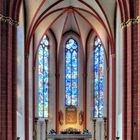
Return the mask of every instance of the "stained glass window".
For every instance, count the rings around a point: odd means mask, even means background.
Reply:
[[[104,62],[105,64],[104,59],[104,50],[100,40],[98,37],[96,37],[94,43],[93,59],[93,63],[94,79],[94,107],[93,116],[97,118],[102,118],[104,115]]]
[[[65,102],[66,106],[71,106],[69,105],[78,106],[78,45],[76,41],[72,38],[71,38],[69,39],[68,40],[65,45],[65,88],[66,98]]]
[[[39,47],[38,52],[38,113],[39,117],[48,117],[48,92],[49,88],[48,85],[49,77],[49,73],[48,69],[49,67],[49,63],[48,58],[49,60],[49,56],[48,43],[49,45],[48,37],[45,35],[42,40]]]

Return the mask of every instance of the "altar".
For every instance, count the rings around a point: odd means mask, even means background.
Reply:
[[[53,139],[59,140],[63,140],[61,139],[68,140],[87,140],[92,138],[92,135],[90,134],[50,134],[52,135],[48,135],[48,139],[52,139],[55,140]]]

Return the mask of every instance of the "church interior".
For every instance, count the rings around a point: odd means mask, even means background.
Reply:
[[[34,0],[0,0],[0,140],[89,140],[140,140],[140,61],[140,0]]]

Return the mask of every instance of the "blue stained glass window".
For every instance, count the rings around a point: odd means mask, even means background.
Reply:
[[[93,116],[97,118],[102,118],[104,115],[104,62],[105,64],[104,59],[104,49],[99,38],[97,37],[96,36],[94,43],[93,61],[93,65],[94,77],[94,107]]]
[[[38,113],[39,117],[48,117],[48,88],[49,90],[48,86],[49,74],[48,67],[49,69],[49,60],[48,62],[49,57],[48,44],[49,44],[48,37],[45,35],[42,40],[39,47],[38,52]]]
[[[76,41],[72,38],[71,38],[69,39],[68,40],[65,45],[65,89],[66,97],[65,102],[66,106],[71,106],[69,105],[78,106],[78,46]]]

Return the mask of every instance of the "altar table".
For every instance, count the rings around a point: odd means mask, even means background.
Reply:
[[[92,135],[90,134],[55,134],[51,135],[48,135],[48,139],[59,140],[87,140],[92,138]]]

